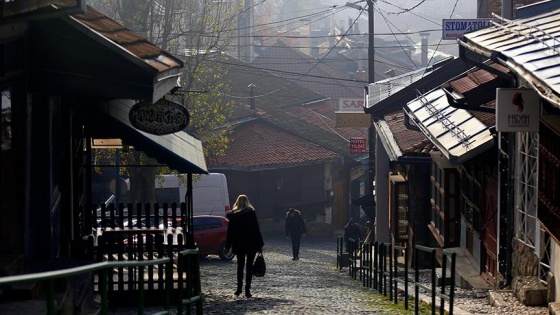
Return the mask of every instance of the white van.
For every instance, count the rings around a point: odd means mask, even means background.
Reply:
[[[213,215],[224,216],[230,209],[229,195],[227,183],[225,175],[221,173],[212,173],[205,175],[201,175],[200,181],[193,180],[193,215]],[[155,186],[156,202],[162,203],[185,202],[185,198],[187,189],[186,184],[186,175],[167,174],[156,177]],[[185,179],[180,181],[178,176],[181,176]]]

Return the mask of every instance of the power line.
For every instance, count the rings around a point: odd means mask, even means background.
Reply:
[[[453,15],[457,7],[458,3],[459,0],[456,0],[455,4],[450,15],[450,18],[454,16]],[[439,43],[440,45],[442,40],[441,38],[438,44],[438,48],[437,46],[429,61],[428,60],[428,64],[429,64],[435,55],[435,53],[439,47]]]
[[[231,95],[218,91],[216,92],[220,94],[228,97],[241,99],[256,98],[267,96],[275,93],[293,84],[298,81],[303,77],[309,74],[321,61],[325,59],[334,48],[333,46],[327,53],[304,74],[296,74],[297,78],[292,80],[288,83],[272,91],[259,95],[254,95],[249,97],[245,96],[239,96]],[[358,16],[353,22],[351,26],[348,29],[335,44],[334,47],[344,38],[346,34],[352,27],[356,22],[361,15],[361,11]]]

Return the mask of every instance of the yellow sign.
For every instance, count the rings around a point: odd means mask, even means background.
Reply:
[[[365,173],[361,166],[357,167],[352,168],[350,176],[351,176],[351,180],[354,180],[364,175]]]
[[[361,112],[336,112],[336,122],[335,127],[364,127],[369,128],[371,125],[370,118],[370,114],[365,113]]]

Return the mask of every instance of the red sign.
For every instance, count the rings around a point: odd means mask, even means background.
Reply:
[[[350,141],[350,153],[355,154],[362,153],[367,153],[366,146],[367,143],[365,138],[351,138]]]

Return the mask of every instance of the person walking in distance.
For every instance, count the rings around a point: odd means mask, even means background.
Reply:
[[[348,252],[352,252],[357,250],[358,249],[358,245],[360,241],[362,238],[360,228],[353,218],[350,218],[349,222],[347,224],[344,228],[344,236],[346,243],[346,251]]]
[[[291,237],[292,248],[292,252],[293,256],[292,260],[299,260],[299,254],[301,237],[305,235],[306,231],[306,227],[300,211],[292,208],[286,213],[285,227],[286,233],[286,237]]]
[[[255,210],[247,196],[241,193],[237,198],[231,211],[225,215],[229,221],[227,232],[226,251],[232,250],[237,257],[237,288],[234,294],[238,296],[241,294],[243,286],[244,269],[246,270],[245,279],[245,296],[248,298],[252,297],[250,290],[253,276],[253,265],[257,252],[262,252],[264,244],[257,217]]]

